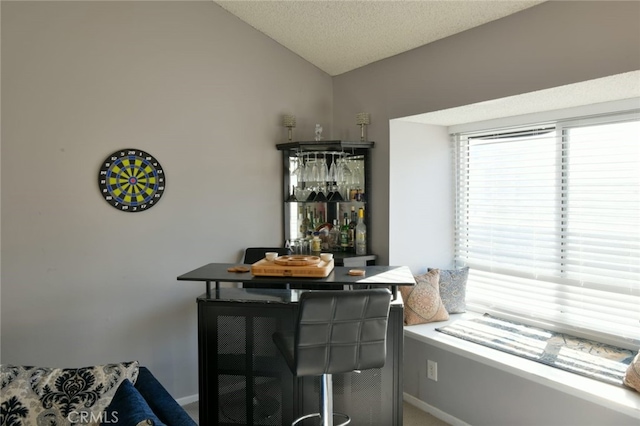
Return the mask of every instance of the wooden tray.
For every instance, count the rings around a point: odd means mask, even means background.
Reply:
[[[252,275],[257,276],[295,277],[327,277],[334,267],[334,260],[327,262],[321,260],[315,264],[303,266],[285,266],[263,259],[251,265],[251,271]]]

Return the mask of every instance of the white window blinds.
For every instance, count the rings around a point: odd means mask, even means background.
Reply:
[[[640,113],[543,124],[472,134],[453,134],[457,177],[455,244],[456,265],[471,267],[467,288],[467,304],[469,309],[528,320],[533,323],[630,347],[640,346]]]

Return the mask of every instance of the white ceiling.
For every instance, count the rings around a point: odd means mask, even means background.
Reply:
[[[268,1],[242,0],[238,1],[213,1],[229,12],[332,76],[338,75],[374,62],[415,48],[520,11],[544,2],[540,0],[531,1],[505,0],[493,1],[471,0],[420,0],[416,1],[394,0],[383,1],[377,0],[300,0]]]

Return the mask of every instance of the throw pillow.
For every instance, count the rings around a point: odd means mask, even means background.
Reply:
[[[67,426],[71,424],[97,425],[103,420],[105,408],[108,406],[122,381],[128,379],[134,383],[137,378],[139,365],[137,361],[70,369],[7,365],[0,365],[1,389],[0,424]]]
[[[440,269],[440,275],[439,284],[440,288],[439,292],[444,305],[449,314],[460,313],[466,312],[466,285],[469,271],[469,267],[459,268],[461,269],[447,270]],[[430,267],[428,271],[432,270]]]
[[[640,352],[638,352],[631,363],[628,367],[625,375],[623,379],[623,383],[639,392],[640,392]]]
[[[118,388],[112,400],[110,405],[106,408],[102,426],[106,426],[116,424],[120,426],[146,426],[150,425],[161,426],[165,425],[158,418],[149,406],[147,402],[144,398],[128,379],[124,379]]]
[[[180,405],[175,400],[146,367],[140,367],[139,372],[138,380],[135,385],[136,390],[140,393],[159,420],[163,423],[182,426],[198,426]]]
[[[421,324],[438,321],[443,321],[449,319],[449,315],[442,302],[439,292],[439,270],[434,269],[422,275],[414,276],[416,282],[416,286],[399,286],[404,303],[404,321],[405,325]]]

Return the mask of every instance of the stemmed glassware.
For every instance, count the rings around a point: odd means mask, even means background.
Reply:
[[[295,162],[295,167],[291,172],[291,176],[296,179],[294,181],[298,182],[302,180],[302,176],[304,165],[303,167],[300,154],[296,157],[291,159],[292,162]]]
[[[305,179],[305,187],[308,187],[310,191],[307,196],[306,201],[314,201],[317,195],[315,183],[317,183],[318,179],[317,155],[315,152],[313,161],[310,160],[310,154],[307,155],[307,161],[305,167]]]
[[[341,190],[345,195],[349,200],[349,190],[352,179],[352,172],[349,167],[347,158],[345,157],[341,159],[340,176],[341,174]]]
[[[290,173],[291,177],[292,191],[287,201],[297,201],[297,195],[299,195],[295,193],[300,191],[300,182],[302,181],[303,167],[301,164],[301,159],[299,154],[297,157],[291,159],[291,163],[296,165]]]
[[[326,159],[326,153],[325,156],[321,160],[320,158],[319,173],[319,181],[322,182],[327,182],[329,179],[329,173],[327,164]]]
[[[304,182],[316,182],[318,179],[317,155],[313,162],[310,159],[310,155],[311,154],[307,155],[307,160],[305,165],[304,174]]]
[[[314,182],[318,182],[319,180],[319,169],[318,164],[317,153],[314,153],[314,160],[312,164],[311,174],[310,179],[310,181]]]
[[[318,182],[318,189],[317,194],[314,201],[318,201],[323,202],[327,200],[326,196],[323,191],[326,190],[326,185],[328,170],[326,163],[326,159],[324,157],[317,161],[317,153],[316,156],[316,162],[320,161],[319,162],[318,167],[318,174],[317,178]]]
[[[317,151],[305,153],[298,153],[298,158],[291,158],[291,183],[293,187],[293,192],[289,198],[289,202],[298,200],[310,202],[315,201],[341,201],[348,200],[354,197],[361,198],[355,193],[360,193],[364,182],[362,158],[358,156],[354,157],[345,152],[332,152]]]
[[[330,173],[330,183],[332,186],[332,196],[330,197],[330,201],[343,201],[344,197],[340,194],[345,191],[340,189],[341,184],[342,184],[344,168],[343,170],[344,162],[344,158],[335,159],[335,153],[332,153],[333,157],[332,162]],[[338,155],[341,157],[345,154],[344,153]]]
[[[334,152],[331,153],[332,158],[331,167],[330,165],[328,176],[328,181],[331,182],[335,182],[338,180],[336,176],[336,168],[337,170],[335,157],[336,153]]]

